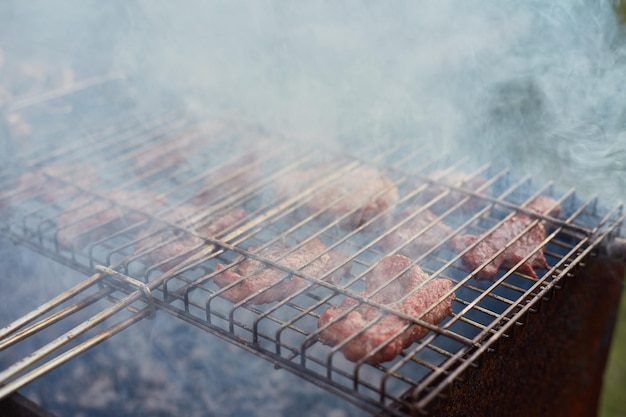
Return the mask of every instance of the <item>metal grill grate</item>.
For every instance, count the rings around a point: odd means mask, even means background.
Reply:
[[[50,131],[27,152],[17,151],[0,178],[1,231],[5,236],[92,277],[2,330],[1,350],[103,299],[110,301],[75,329],[0,373],[2,397],[159,309],[233,343],[343,397],[368,411],[404,415],[408,412],[426,412],[429,403],[479,361],[480,356],[499,338],[509,336],[520,317],[536,308],[552,292],[561,288],[589,254],[619,231],[623,217],[620,205],[608,211],[598,206],[596,199],[583,200],[572,190],[560,191],[550,183],[537,185],[529,178],[519,179],[498,164],[439,154],[435,147],[406,141],[391,141],[383,148],[367,143],[344,145],[312,139],[293,145],[291,135],[276,135],[230,120],[209,124],[172,112],[145,119],[113,117],[108,126],[50,148]],[[347,297],[397,315],[429,329],[428,334],[402,351],[393,361],[373,365],[345,360],[340,346],[330,347],[319,342],[318,318],[330,306],[337,306]],[[409,245],[444,223],[450,228],[433,246],[411,254],[411,260],[431,276],[449,279],[454,285],[441,299],[453,294],[452,314],[437,325],[402,313],[362,295],[365,278],[384,256],[411,250]],[[537,269],[536,279],[513,268],[500,270],[493,281],[479,280],[461,264],[461,256],[472,248],[453,250],[449,244],[463,234],[486,236],[519,212],[532,215],[534,220],[506,246],[511,246],[540,222],[546,223],[547,235],[517,266],[521,265],[543,249],[550,269]],[[323,203],[315,210],[302,210],[325,187],[366,167],[378,170],[390,179],[388,186],[378,192],[378,197],[397,187],[400,197],[396,205],[367,217],[355,227],[345,227],[357,210],[337,216],[327,215],[345,196]],[[300,277],[306,284],[272,303],[256,304],[257,292],[234,302],[224,296],[238,284],[216,285],[216,276],[237,268],[246,259],[253,259],[287,277]],[[294,269],[262,251],[275,243],[290,248],[285,257],[319,238],[327,249],[307,261],[313,263],[330,252],[339,251],[345,256],[321,276],[310,276],[304,266]],[[406,242],[384,251],[380,242],[430,208],[436,216]],[[205,236],[198,226],[235,207],[246,212],[213,236]],[[558,217],[530,212],[525,206],[539,195],[552,197],[563,210]],[[276,185],[312,167],[306,183],[291,194],[276,193]],[[349,265],[350,272],[336,285],[324,277]],[[196,242],[167,255],[160,251],[177,241]],[[175,214],[191,203],[195,210],[182,220]],[[462,173],[463,182],[448,183],[449,174]],[[97,325],[111,317],[116,322],[104,331]],[[398,218],[404,208],[422,207]],[[79,166],[81,178],[74,177]],[[489,264],[497,253],[483,263]]]

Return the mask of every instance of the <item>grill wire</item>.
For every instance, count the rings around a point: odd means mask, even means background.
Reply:
[[[1,398],[133,324],[161,310],[228,341],[350,401],[369,412],[396,415],[427,412],[429,403],[462,377],[465,369],[478,366],[479,358],[500,338],[510,336],[525,314],[536,312],[553,291],[558,291],[602,242],[618,234],[623,218],[621,206],[605,209],[593,198],[584,200],[573,190],[560,190],[551,183],[536,184],[531,177],[518,178],[499,164],[451,155],[440,155],[434,145],[417,145],[411,140],[389,141],[384,148],[366,141],[350,143],[349,147],[315,138],[293,145],[293,135],[273,133],[229,118],[208,122],[174,111],[103,114],[102,109],[110,107],[105,91],[98,92],[101,101],[89,100],[90,112],[62,116],[57,126],[48,119],[59,98],[25,107],[29,121],[45,120],[45,129],[31,146],[10,152],[0,178],[0,230],[5,236],[90,277],[0,331],[0,351],[14,345],[57,322],[63,321],[101,300],[110,302],[74,328],[0,373]],[[462,196],[455,203],[437,212],[436,219],[415,235],[414,239],[443,222],[453,230],[439,244],[412,257],[412,262],[432,276],[447,278],[453,282],[453,314],[437,325],[393,312],[430,330],[427,336],[409,346],[395,360],[376,365],[346,360],[339,348],[321,345],[317,325],[321,312],[349,297],[390,312],[394,310],[362,296],[364,277],[383,257],[403,250],[383,251],[378,243],[412,218],[398,219],[383,229],[379,227],[385,216],[411,206],[433,188],[437,191],[423,207],[434,208],[451,195]],[[523,206],[539,195],[554,197],[563,210],[558,218],[538,214],[526,231],[543,220],[547,225],[546,239],[534,250],[544,249],[550,270],[538,270],[538,280],[510,269],[500,271],[493,282],[476,280],[460,263],[462,254],[449,249],[446,244],[465,233],[480,235],[496,229],[516,213],[531,213]],[[345,219],[324,217],[323,213],[339,201],[331,201],[317,213],[302,215],[302,207],[317,196],[316,191],[366,166],[385,173],[401,193],[398,205],[350,230],[340,226]],[[252,304],[252,295],[236,303],[223,297],[230,287],[220,288],[215,282],[219,264],[231,270],[241,263],[241,257],[262,262],[267,267],[305,280],[309,285],[272,304]],[[350,263],[350,272],[337,285],[283,265],[278,260],[265,257],[261,249],[278,242],[294,249],[319,238],[329,251],[339,250],[347,255],[335,271]],[[245,215],[216,236],[206,237],[188,221],[178,221],[171,215],[201,193],[208,200],[190,218],[199,222],[223,210],[245,209]],[[197,237],[200,243],[159,262],[148,261],[159,246],[135,252],[148,233],[165,235],[169,237],[158,244],[162,247],[184,238]],[[112,228],[94,238],[89,229],[73,236],[70,245],[59,242],[59,233],[112,209],[117,215],[107,222]],[[327,168],[296,193],[285,197],[274,194],[275,184],[307,168],[322,165]],[[77,109],[95,95],[92,88],[84,96],[78,91],[63,99]],[[25,187],[14,191],[21,174],[49,168]],[[60,142],[49,139],[69,136],[65,117],[80,125],[80,135]],[[448,184],[444,178],[450,173],[464,173],[464,184]],[[69,168],[79,166],[84,174],[79,179],[68,177]],[[139,198],[139,202],[114,196],[120,190]],[[138,169],[137,162],[149,155],[153,161]],[[62,215],[72,219],[62,227],[57,222]],[[481,180],[479,188],[466,186],[475,178]],[[84,199],[84,206],[69,206],[72,201]],[[176,163],[179,150],[186,162]],[[85,214],[85,205],[99,208]]]

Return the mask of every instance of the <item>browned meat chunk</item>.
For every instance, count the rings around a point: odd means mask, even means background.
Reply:
[[[358,301],[352,298],[347,298],[338,306],[332,306],[322,313],[318,322],[318,328],[329,326],[321,331],[319,339],[322,343],[333,346],[341,343],[352,337],[341,349],[347,359],[355,362],[365,359],[367,363],[376,364],[392,360],[404,349],[429,333],[429,329],[409,321],[391,313],[383,312],[377,308],[366,304],[358,305]],[[366,290],[363,295],[370,296],[372,301],[386,305],[399,312],[432,324],[437,325],[452,312],[451,304],[455,297],[454,293],[447,295],[453,287],[452,282],[446,279],[432,279],[417,266],[410,267],[412,260],[401,255],[385,256],[366,277]],[[378,292],[374,294],[377,288],[389,284]],[[416,292],[403,299],[407,294],[418,288]],[[356,307],[346,314],[347,310]],[[406,268],[410,268],[401,274]]]
[[[537,213],[551,216],[556,218],[560,216],[561,212],[561,208],[559,204],[553,199],[549,197],[543,196],[538,196],[531,201],[526,207],[526,209],[533,211]]]
[[[320,212],[319,220],[328,221],[333,221],[346,215],[339,225],[346,228],[356,228],[394,205],[398,201],[399,195],[398,190],[391,180],[384,174],[373,168],[361,166],[331,181],[312,191],[312,196],[307,195],[307,201],[302,214],[307,215]],[[321,175],[328,175],[328,170],[324,167],[318,167],[289,174],[286,178],[279,180],[275,185],[276,195],[280,198],[291,197],[315,185],[314,179],[325,181]]]
[[[147,266],[163,262],[158,268],[163,271],[169,270],[194,254],[204,245],[205,241],[199,237],[162,225],[155,224],[143,233],[133,253],[142,256]],[[195,206],[181,206],[164,217],[165,219],[185,229],[190,229],[203,236],[215,238],[245,218],[246,212],[239,208],[234,208],[221,212],[212,214],[208,217],[194,222],[193,217],[198,215],[202,208]]]
[[[461,172],[453,172],[447,173],[443,171],[435,171],[428,176],[443,185],[430,184],[424,191],[420,193],[417,199],[418,203],[424,205],[437,198],[437,201],[429,207],[434,213],[441,213],[448,210],[466,198],[468,198],[459,210],[466,211],[476,210],[482,203],[481,199],[462,192],[446,187],[452,186],[478,192],[479,189],[485,185],[486,181],[480,177],[473,177]],[[424,183],[418,182],[416,186]]]
[[[135,150],[134,167],[135,173],[139,175],[160,175],[165,171],[170,171],[187,164],[189,159],[203,150],[207,143],[213,144],[218,140],[224,139],[240,130],[241,127],[221,121],[215,121],[188,128],[174,135],[156,142],[149,142],[139,149]]]
[[[192,133],[182,134],[141,149],[141,153],[135,156],[134,163],[134,170],[139,175],[148,173],[161,172],[165,170],[174,169],[184,163],[192,155],[194,151],[192,147],[193,143],[198,140],[197,136]]]
[[[15,183],[11,184],[9,188],[0,192],[0,209],[32,198],[36,198],[46,203],[51,203],[70,196],[79,190],[72,184],[88,188],[92,188],[98,179],[97,171],[95,167],[86,165],[72,166],[58,164],[44,167],[34,171],[28,172],[19,177]]]
[[[256,155],[252,153],[246,153],[229,162],[224,164],[203,178],[201,188],[193,198],[193,203],[197,205],[202,205],[214,203],[223,199],[235,193],[259,177],[256,165]]]
[[[424,209],[398,228],[386,236],[379,242],[379,246],[387,253],[397,249],[404,244],[407,244],[398,252],[409,257],[414,257],[424,253],[435,247],[452,235],[452,229],[428,209]],[[419,205],[405,208],[396,218],[398,223],[399,222],[417,212],[420,208]]]
[[[222,296],[231,301],[236,302],[242,301],[252,295],[257,294],[250,302],[254,304],[263,304],[283,300],[299,290],[304,289],[312,285],[310,281],[294,275],[289,275],[281,270],[273,268],[253,259],[245,259],[228,270],[223,264],[218,264],[218,269],[224,270],[215,276],[215,283],[221,288],[237,282],[236,285],[224,292]],[[326,247],[320,239],[314,239],[309,242],[295,249],[280,243],[276,243],[258,252],[259,256],[276,262],[283,266],[293,270],[298,270],[312,277],[324,279],[333,283],[338,283],[351,267],[351,263],[347,263],[334,272],[329,273],[335,268],[342,264],[348,257],[341,252],[326,252]],[[254,247],[249,250],[254,253],[259,247]]]
[[[523,213],[518,213],[508,219],[499,227],[492,232],[481,236],[469,235],[460,236],[454,242],[458,252],[477,241],[480,241],[476,246],[462,256],[462,263],[469,271],[473,271],[491,258],[502,249],[509,245],[506,249],[476,273],[476,279],[494,280],[499,269],[510,269],[527,256],[537,249],[546,238],[546,232],[543,222],[539,222],[524,234],[524,229],[530,226],[535,219]],[[536,279],[538,278],[534,268],[549,269],[544,253],[543,248],[539,248],[534,254],[519,267],[518,271]],[[527,208],[538,213],[556,216],[560,215],[560,206],[551,198],[540,196],[531,202]]]
[[[145,216],[135,210],[142,209],[153,213],[157,211],[162,202],[158,197],[141,193],[132,193],[121,190],[110,191],[108,196],[112,201],[100,198],[87,194],[82,194],[75,198],[59,217],[57,223],[57,241],[64,248],[70,248],[80,246],[100,239],[145,220]]]

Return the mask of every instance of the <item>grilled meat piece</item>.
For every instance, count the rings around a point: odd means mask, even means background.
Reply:
[[[517,213],[492,232],[480,236],[466,235],[456,238],[454,244],[457,250],[461,251],[475,242],[480,241],[477,245],[462,256],[462,262],[467,270],[472,271],[479,267],[504,247],[511,245],[476,273],[475,278],[485,280],[494,280],[499,269],[508,269],[513,267],[524,258],[533,252],[545,240],[546,234],[544,223],[540,221],[527,232],[522,234],[526,228],[536,219],[523,213]],[[530,258],[519,267],[518,271],[528,275],[534,279],[539,279],[534,268],[549,269],[542,247],[538,249]],[[556,217],[560,216],[560,208],[554,199],[541,196],[532,201],[527,208],[541,214],[550,214]]]
[[[91,189],[98,180],[98,176],[96,168],[90,165],[71,166],[60,164],[56,164],[41,168],[37,170],[28,172],[22,175],[7,189],[0,192],[0,209],[33,198],[39,199],[45,203],[51,203],[70,196],[79,190],[73,184]]]
[[[323,221],[333,221],[345,215],[348,216],[338,224],[345,228],[356,228],[380,213],[393,206],[398,201],[399,195],[398,190],[391,180],[383,173],[373,168],[361,166],[329,182],[314,190],[305,205],[299,216],[307,216],[317,212],[321,212],[318,218]],[[291,197],[315,185],[315,180],[324,181],[324,177],[329,173],[327,167],[318,167],[292,173],[275,184],[275,194],[280,198]]]
[[[197,192],[192,201],[197,205],[201,205],[212,204],[229,196],[241,189],[259,176],[256,165],[256,155],[253,153],[244,153],[233,160],[226,163],[216,170],[203,178],[201,189]]]
[[[136,174],[140,175],[174,169],[186,162],[189,157],[194,154],[194,143],[198,143],[198,137],[197,132],[192,132],[183,133],[166,139],[157,143],[151,144],[141,149],[141,153],[137,154],[134,159],[134,169]]]
[[[321,314],[318,323],[319,328],[329,326],[321,331],[319,339],[322,343],[332,346],[339,344],[352,337],[341,349],[347,359],[355,362],[365,359],[367,363],[376,364],[392,360],[404,349],[429,333],[429,329],[413,323],[392,313],[381,311],[377,308],[366,304],[361,304],[353,298],[347,298],[338,306],[331,306]],[[453,286],[450,280],[437,278],[433,280],[417,266],[410,267],[412,260],[402,255],[391,255],[383,258],[366,276],[366,289],[362,296],[369,296],[373,302],[386,305],[399,312],[432,324],[437,325],[452,312],[451,304],[455,297],[453,293],[446,296]],[[383,285],[388,285],[378,292],[373,293]],[[353,310],[345,314],[347,310],[357,306]],[[403,298],[417,288],[416,292]],[[374,354],[374,349],[380,349]]]
[[[57,242],[66,249],[84,245],[112,234],[145,220],[145,215],[135,210],[142,209],[154,214],[163,202],[155,195],[141,193],[132,193],[121,190],[114,190],[107,194],[111,201],[87,194],[82,194],[75,198],[59,217],[57,223]]]
[[[216,266],[223,271],[215,276],[215,283],[221,288],[234,283],[238,284],[224,292],[221,296],[233,302],[239,302],[254,294],[258,294],[250,302],[254,304],[265,304],[285,299],[295,292],[308,287],[312,285],[310,281],[274,268],[254,259],[245,259],[228,270],[225,265],[220,264]],[[347,263],[326,277],[326,275],[348,258],[345,253],[337,251],[326,252],[326,247],[322,241],[316,238],[297,248],[290,247],[278,242],[258,252],[257,255],[276,262],[290,269],[297,270],[312,277],[324,279],[332,283],[338,283],[351,268],[351,263]],[[254,253],[259,247],[249,248]]]
[[[166,261],[158,268],[163,271],[169,270],[194,254],[203,247],[205,241],[198,237],[163,225],[155,224],[144,232],[135,248],[134,253],[142,256],[147,266]],[[164,218],[184,229],[190,229],[203,236],[215,238],[246,217],[246,212],[239,208],[234,208],[221,212],[212,214],[207,218],[196,221],[192,220],[203,209],[197,206],[187,205],[178,207]]]
[[[533,211],[537,213],[551,216],[556,218],[560,216],[561,212],[561,208],[559,204],[553,199],[549,197],[545,196],[536,196],[526,207],[526,209]]]
[[[389,253],[406,243],[406,245],[398,252],[409,257],[414,257],[430,250],[452,235],[453,230],[428,209],[424,209],[397,229],[393,231],[382,239],[378,244],[387,253]],[[419,211],[421,206],[412,206],[406,208],[396,216],[397,223]]]
[[[425,205],[435,199],[440,199],[428,208],[435,213],[442,213],[459,203],[469,195],[446,186],[452,186],[462,188],[471,191],[478,191],[486,182],[483,178],[471,176],[461,172],[446,172],[438,170],[431,173],[429,177],[433,180],[439,181],[443,185],[431,184],[417,197],[418,204]],[[483,201],[476,197],[470,196],[460,209],[462,211],[471,211],[479,208]],[[415,186],[423,185],[423,181],[418,181]]]
[[[133,167],[136,174],[141,175],[161,175],[166,171],[172,171],[183,165],[187,168],[189,167],[188,161],[200,152],[204,151],[207,144],[213,144],[241,131],[242,126],[224,121],[212,121],[187,128],[174,135],[155,142],[148,143],[136,151]]]

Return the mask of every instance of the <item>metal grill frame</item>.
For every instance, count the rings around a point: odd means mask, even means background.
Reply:
[[[550,183],[537,187],[528,176],[515,181],[507,168],[446,155],[433,158],[433,149],[415,148],[411,142],[398,142],[382,151],[374,146],[359,146],[356,155],[330,144],[299,152],[289,145],[289,137],[271,139],[272,148],[261,157],[263,163],[281,167],[215,203],[215,210],[238,205],[254,205],[245,220],[218,238],[208,238],[140,208],[126,207],[103,193],[77,185],[64,178],[44,177],[44,181],[69,186],[77,195],[90,194],[123,209],[141,214],[143,219],[92,243],[83,251],[62,249],[54,237],[54,220],[62,208],[37,203],[37,194],[28,196],[25,210],[3,222],[2,233],[14,241],[92,277],[0,332],[0,350],[38,331],[37,321],[55,309],[43,322],[58,322],[74,312],[74,308],[58,308],[74,301],[84,306],[96,299],[107,298],[113,305],[40,351],[35,362],[57,353],[68,343],[106,319],[125,313],[109,329],[64,351],[36,370],[20,377],[34,362],[19,363],[0,374],[6,385],[0,389],[1,397],[138,321],[160,311],[167,312],[323,387],[370,412],[385,412],[395,415],[426,412],[429,404],[456,380],[501,338],[511,334],[516,324],[562,284],[604,242],[618,235],[624,217],[620,204],[607,211],[598,206],[597,199],[581,200],[573,190],[561,192]],[[463,200],[439,215],[437,222],[449,219],[471,198],[481,199],[484,207],[455,224],[454,235],[471,230],[478,234],[492,232],[516,212],[532,214],[535,219],[526,232],[542,220],[552,227],[543,243],[552,268],[535,281],[511,271],[502,271],[494,283],[479,283],[457,265],[462,253],[440,258],[438,246],[413,259],[414,266],[430,260],[439,267],[427,269],[434,276],[447,276],[455,270],[454,289],[476,294],[471,300],[456,296],[454,315],[436,327],[415,317],[409,317],[360,295],[355,289],[383,254],[375,244],[385,233],[363,240],[368,228],[381,219],[379,215],[351,232],[338,229],[341,217],[321,225],[315,221],[316,212],[296,223],[291,216],[323,186],[359,166],[374,166],[388,174],[399,188],[414,180],[423,184],[403,193],[398,206],[407,205],[429,186],[436,185],[446,191],[424,206],[424,210],[454,191],[465,196]],[[345,295],[431,329],[430,335],[408,347],[396,361],[376,366],[346,363],[339,347],[320,347],[315,341],[320,329],[296,324],[317,319],[321,307]],[[108,152],[121,167],[142,150],[197,124],[195,120],[170,111],[154,117],[122,123],[90,133],[95,146],[73,142],[49,155],[39,149],[17,158],[27,170],[38,167],[55,158],[68,162],[93,159],[95,164]],[[261,261],[268,267],[308,280],[312,286],[277,303],[262,307],[242,302],[226,305],[220,294],[229,289],[210,285],[216,273],[214,266],[218,260],[233,266],[241,256]],[[330,243],[328,251],[343,245],[351,248],[357,271],[339,286],[282,266],[278,260],[266,259],[245,249],[253,242],[267,244],[287,238],[299,246],[317,236]],[[203,240],[206,244],[176,268],[164,273],[154,266],[138,276],[134,264],[141,256],[128,253],[137,240],[131,237],[113,247],[107,245],[119,238],[134,236],[134,230],[157,224]],[[309,164],[326,159],[329,154],[339,167],[330,174],[321,176],[303,191],[278,203],[265,198],[272,180]],[[553,195],[566,210],[565,220],[526,211],[522,206],[537,195]],[[448,184],[429,175],[443,165],[451,172],[463,171],[487,181],[480,189],[472,189]],[[191,173],[171,191],[171,196],[220,170],[221,163],[199,173]],[[116,183],[117,187],[131,189],[159,172],[158,168]],[[454,326],[474,328],[477,333],[470,337],[457,332]],[[211,145],[220,150],[233,145],[233,137]],[[420,357],[426,352],[438,356],[443,362],[433,363]],[[282,165],[275,161],[288,151],[296,156]],[[408,369],[428,369],[419,379],[404,371]],[[469,311],[491,318],[484,324],[469,316]],[[286,341],[286,334],[302,337],[298,346]],[[504,311],[494,312],[483,304],[497,302]],[[0,178],[0,190],[15,178],[11,171],[8,178]],[[390,228],[387,234],[412,219],[408,217]],[[438,344],[441,340],[458,348],[448,350]],[[497,183],[499,194],[484,194]],[[294,310],[293,315],[281,318],[282,310]],[[298,303],[305,296],[312,305]],[[270,322],[274,337],[264,327]],[[85,296],[83,292],[97,288],[93,294]],[[157,180],[153,187],[163,193]],[[238,161],[235,157],[224,165]]]

